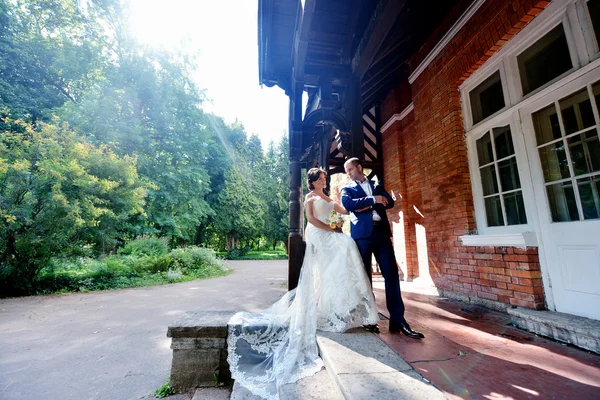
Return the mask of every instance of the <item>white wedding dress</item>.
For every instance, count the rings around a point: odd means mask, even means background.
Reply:
[[[374,297],[357,247],[353,239],[344,234],[320,229],[308,223],[305,234],[306,250],[297,288],[287,293],[278,301],[262,313],[241,312],[234,315],[229,322],[228,335],[228,360],[233,379],[256,395],[268,400],[278,400],[281,386],[314,374],[322,368],[323,362],[319,356],[316,340],[316,330],[342,332],[357,326],[376,324],[378,319]],[[313,204],[314,216],[325,223],[334,205],[319,197]]]

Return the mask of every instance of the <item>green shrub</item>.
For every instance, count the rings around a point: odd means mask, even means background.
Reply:
[[[233,260],[238,260],[247,255],[250,250],[250,248],[246,247],[239,247],[232,250],[228,251],[225,257],[226,259]]]
[[[139,256],[143,255],[156,256],[161,256],[169,252],[168,241],[164,238],[148,237],[141,237],[128,242],[122,248],[118,250],[118,254],[123,255],[128,255]]]
[[[199,247],[189,247],[174,250],[162,255],[112,255],[100,260],[84,258],[65,260],[56,260],[42,270],[35,282],[35,287],[31,293],[49,293],[87,291],[147,286],[186,281],[202,278],[221,276],[225,275],[231,271],[217,258],[213,250]]]

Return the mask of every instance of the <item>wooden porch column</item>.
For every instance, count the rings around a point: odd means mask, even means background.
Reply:
[[[289,124],[290,166],[290,201],[289,224],[288,251],[288,290],[292,290],[296,288],[298,283],[301,267],[303,262],[305,246],[302,233],[303,227],[303,214],[301,197],[302,193],[301,172],[301,166],[300,159],[301,155],[302,133],[302,101],[303,85],[296,85],[296,89],[290,96]]]
[[[352,143],[351,157],[356,157],[363,161],[364,161],[364,141],[363,122],[362,109],[361,92],[360,79],[353,77],[348,88],[349,93],[347,107],[347,116],[350,126],[351,139]]]

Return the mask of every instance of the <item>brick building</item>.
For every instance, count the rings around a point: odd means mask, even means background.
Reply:
[[[276,29],[260,37],[277,18],[277,8],[286,2],[264,0],[260,6],[271,5],[270,14],[259,9],[259,45],[262,54],[261,83],[281,85],[291,97],[290,134],[292,165],[292,220],[299,217],[301,208],[294,209],[299,168],[320,164],[336,174],[347,155],[361,155],[389,190],[402,197],[388,215],[392,223],[398,264],[405,279],[436,287],[442,293],[499,308],[511,306],[553,310],[600,320],[600,46],[600,0],[465,0],[428,3],[420,7],[416,1],[345,2],[323,1],[288,2],[295,28],[276,45],[289,50],[289,62],[276,71],[273,53],[264,49]],[[307,109],[298,111],[301,92],[310,94]],[[290,261],[291,274],[298,259],[292,250]],[[306,158],[307,148],[321,155]],[[306,122],[319,109],[320,117]],[[346,144],[342,133],[351,133]]]

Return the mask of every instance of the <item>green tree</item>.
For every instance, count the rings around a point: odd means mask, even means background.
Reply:
[[[274,249],[278,242],[282,242],[287,246],[287,239],[289,231],[289,153],[287,136],[283,136],[277,145],[271,142],[267,151],[265,159],[265,167],[266,173],[270,178],[266,184],[267,188],[267,193],[264,197],[265,210],[263,235],[270,243]]]
[[[51,119],[53,109],[70,101],[77,102],[84,92],[95,85],[101,77],[101,69],[105,62],[105,57],[101,48],[102,41],[97,40],[99,26],[89,23],[74,0],[40,0],[16,1],[0,0],[0,116],[22,119],[34,123]]]
[[[147,187],[137,175],[135,159],[127,156],[119,157],[105,146],[94,147],[65,126],[41,124],[39,130],[23,123],[2,120],[0,135],[0,285],[5,285],[4,293],[10,290],[27,291],[31,286],[39,270],[48,264],[50,258],[79,252],[88,245],[99,252],[114,248],[118,240],[126,235],[131,219],[143,215],[144,199]]]
[[[227,173],[224,188],[219,194],[219,202],[215,210],[214,225],[216,230],[222,234],[225,238],[227,250],[233,250],[239,247],[241,240],[253,237],[259,229],[258,223],[262,220],[263,210],[259,199],[254,192],[251,180],[252,176],[246,166],[234,163]]]
[[[95,143],[108,145],[118,154],[138,157],[139,175],[155,183],[156,188],[150,191],[147,199],[148,231],[170,238],[173,244],[192,243],[197,235],[197,229],[203,218],[210,214],[211,210],[204,197],[210,192],[210,177],[206,170],[209,153],[209,142],[214,138],[206,117],[200,108],[202,96],[189,77],[192,67],[175,59],[167,53],[138,49],[138,52],[122,50],[118,62],[106,70],[106,81],[86,94],[80,102],[67,103],[59,112],[61,117],[87,136]]]

